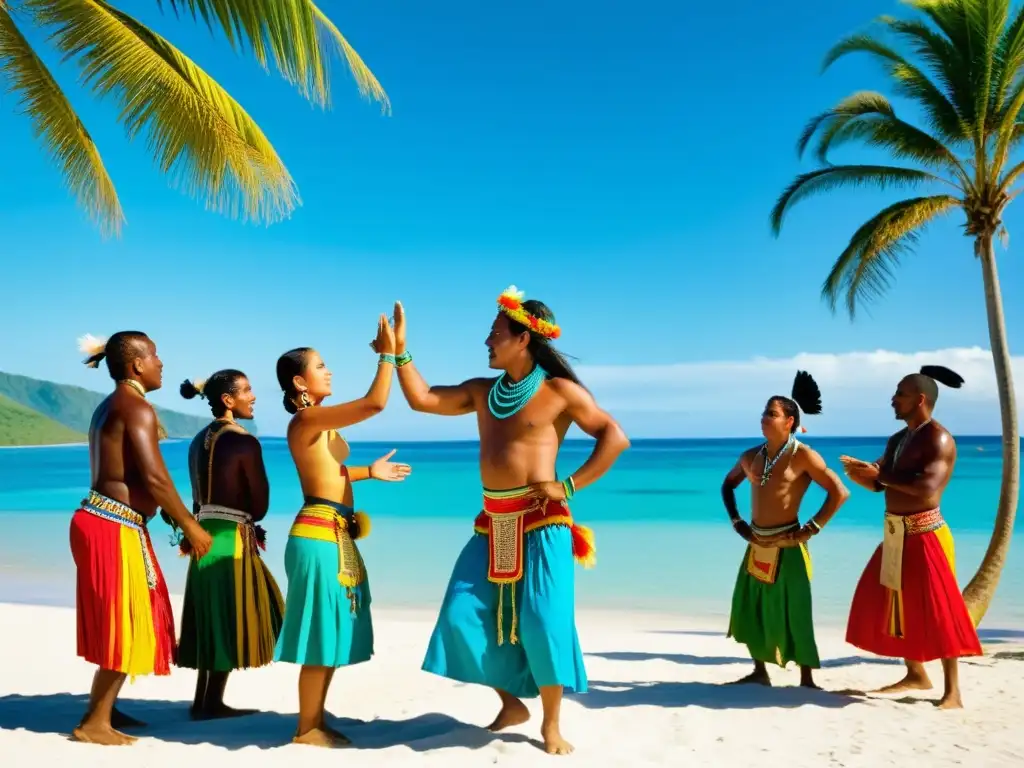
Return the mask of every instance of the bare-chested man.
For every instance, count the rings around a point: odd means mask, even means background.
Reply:
[[[542,738],[548,754],[569,754],[573,749],[560,733],[560,706],[564,689],[585,693],[587,680],[575,625],[573,556],[584,561],[593,554],[589,531],[574,524],[567,502],[576,493],[604,475],[630,443],[617,423],[599,407],[551,343],[560,333],[550,310],[538,300],[525,301],[513,286],[498,298],[499,311],[486,340],[490,367],[503,372],[496,378],[476,378],[454,386],[429,386],[412,364],[406,345],[406,320],[400,303],[394,310],[399,386],[415,411],[450,416],[475,414],[479,428],[483,510],[475,519],[475,533],[456,562],[423,666],[424,670],[459,681],[493,687],[502,701],[491,731],[524,723],[530,715],[521,698],[540,695],[543,707]],[[587,462],[561,482],[556,479],[556,459],[562,440],[572,422],[597,442]]]
[[[175,658],[174,623],[166,585],[150,541],[147,524],[159,507],[167,511],[200,556],[210,550],[210,537],[193,518],[178,495],[159,451],[157,415],[144,396],[162,385],[162,366],[154,343],[143,333],[123,330],[105,342],[86,335],[79,346],[87,355],[86,364],[95,368],[104,357],[116,390],[96,408],[89,430],[91,491],[71,520],[70,543],[77,570],[77,654],[97,666],[87,712],[72,736],[77,740],[108,745],[125,745],[136,740],[114,728],[142,724],[114,711],[114,703],[127,675],[168,675]]]
[[[278,359],[276,371],[286,411],[293,414],[287,429],[288,448],[297,470],[304,500],[292,526],[285,551],[285,568],[288,581],[285,618],[275,653],[275,660],[301,665],[298,684],[299,702],[298,725],[292,741],[312,746],[337,747],[348,745],[350,740],[327,723],[325,702],[336,668],[369,661],[374,645],[369,578],[356,541],[369,533],[369,518],[354,509],[353,482],[370,479],[389,482],[403,481],[412,469],[407,465],[390,462],[393,451],[368,466],[348,467],[349,445],[337,431],[378,415],[387,403],[395,371],[394,331],[384,314],[379,316],[376,339],[370,344],[379,355],[374,379],[366,395],[351,401],[326,406],[325,400],[332,395],[332,374],[317,351],[307,347],[292,349]]]
[[[760,422],[766,442],[744,452],[723,483],[722,497],[736,532],[748,542],[735,587],[728,635],[747,645],[754,662],[754,672],[735,682],[771,685],[766,663],[773,663],[785,668],[791,660],[800,665],[802,686],[815,688],[812,670],[821,667],[814,634],[810,580],[811,563],[806,541],[819,533],[849,496],[848,490],[816,451],[794,439],[800,425],[800,412],[811,415],[821,413],[820,391],[811,376],[801,370],[796,376],[790,398],[777,395],[768,400]],[[812,480],[828,493],[822,507],[801,529],[798,518],[799,507]],[[746,479],[751,484],[752,524],[748,525],[738,512],[734,490]]]
[[[982,654],[980,641],[961,594],[955,575],[953,538],[939,511],[941,498],[953,472],[957,449],[952,435],[931,416],[938,396],[937,382],[958,389],[964,380],[954,372],[939,366],[923,366],[920,372],[902,378],[891,401],[896,417],[908,426],[890,437],[883,456],[872,464],[847,456],[840,457],[849,478],[869,491],[885,493],[885,518],[882,543],[871,558],[859,582],[851,606],[846,641],[867,652],[904,659],[908,671],[902,680],[875,692],[884,693],[931,689],[932,685],[923,664],[941,658],[946,686],[937,706],[946,709],[962,708],[957,658]]]
[[[203,558],[191,558],[184,597],[177,666],[198,670],[192,717],[199,720],[245,715],[256,711],[229,708],[222,699],[231,670],[263,667],[271,662],[283,619],[284,602],[277,584],[258,553],[266,537],[260,523],[269,507],[269,486],[259,440],[244,429],[236,419],[252,419],[256,397],[244,372],[226,368],[201,381],[184,381],[179,389],[184,398],[204,397],[215,419],[198,433],[190,445],[188,456],[194,511],[200,524],[212,537],[211,551]],[[188,553],[186,542],[182,542],[183,552]]]

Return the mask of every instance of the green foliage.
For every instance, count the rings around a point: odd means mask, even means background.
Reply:
[[[86,441],[86,435],[75,431],[0,394],[0,446],[31,445],[50,445],[82,442]]]
[[[80,436],[87,433],[94,409],[110,393],[102,393],[74,386],[55,383],[18,375],[0,372],[0,395],[29,410],[37,413],[41,418],[49,419]],[[209,423],[212,416],[195,416],[157,407],[157,411],[161,424],[166,428],[169,438],[190,438]],[[243,422],[247,430],[255,435],[257,426],[252,422]],[[31,441],[22,441],[31,444],[37,444]]]

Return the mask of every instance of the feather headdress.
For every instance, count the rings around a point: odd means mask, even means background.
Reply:
[[[78,347],[80,352],[87,356],[84,361],[85,365],[92,368],[96,368],[105,355],[107,339],[95,337],[91,334],[86,334],[78,339]]]

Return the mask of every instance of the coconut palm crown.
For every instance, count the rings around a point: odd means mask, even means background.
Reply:
[[[1024,134],[1024,5],[1013,9],[1009,0],[905,0],[915,14],[909,19],[882,17],[873,32],[852,35],[836,44],[825,57],[824,68],[851,54],[865,54],[882,66],[893,94],[911,102],[923,128],[901,119],[890,101],[879,92],[858,91],[808,123],[797,145],[801,155],[813,144],[821,168],[798,176],[778,199],[771,214],[772,231],[778,236],[786,213],[800,200],[844,187],[921,187],[920,194],[887,206],[859,227],[835,262],[821,292],[834,312],[840,300],[853,320],[857,306],[882,294],[890,284],[901,257],[915,246],[924,227],[946,213],[960,215],[983,275],[988,324],[1001,412],[1003,448],[1003,473],[993,535],[981,566],[963,593],[974,622],[979,623],[991,602],[1009,549],[1019,493],[1020,439],[1009,352],[993,240],[1006,237],[1002,213],[1019,192],[1024,163],[1012,159]],[[895,162],[891,165],[832,165],[828,159],[830,151],[852,142],[887,152]]]
[[[105,234],[119,234],[125,219],[119,198],[94,141],[57,82],[22,31],[33,26],[45,29],[54,48],[79,66],[81,84],[99,98],[111,98],[119,107],[119,119],[130,140],[143,137],[157,164],[173,186],[204,201],[208,207],[231,216],[268,223],[287,217],[299,202],[297,187],[272,145],[248,113],[200,67],[166,40],[115,6],[102,0],[0,0],[0,84],[18,95],[20,112],[31,121],[36,138],[61,172],[74,197]],[[331,20],[311,0],[156,0],[158,6],[222,29],[235,50],[247,49],[265,69],[271,64],[309,100],[326,108],[330,102],[329,60],[332,49],[344,58],[362,94],[390,107],[384,89]]]

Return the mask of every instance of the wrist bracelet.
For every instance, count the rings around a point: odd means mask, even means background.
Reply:
[[[574,481],[570,474],[562,483],[563,488],[567,502],[574,496],[576,489]]]
[[[412,361],[412,355],[407,350],[399,355],[395,359],[397,367],[401,367],[408,364]]]
[[[743,522],[742,518],[738,516],[734,517],[731,516],[731,523],[734,528],[736,528]]]
[[[391,364],[393,367],[396,363],[396,357],[392,354],[381,353],[379,357],[379,364]]]
[[[822,532],[822,526],[813,518],[808,520],[807,524],[815,529],[816,534]]]

